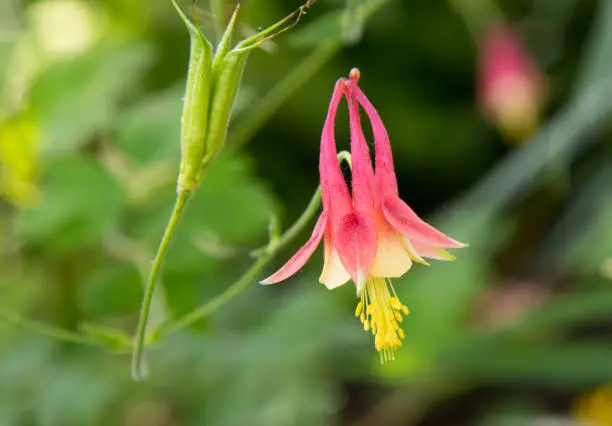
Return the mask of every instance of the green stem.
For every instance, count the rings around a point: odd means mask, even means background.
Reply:
[[[7,322],[26,330],[31,331],[67,342],[97,346],[98,344],[90,339],[75,332],[64,329],[36,321],[27,319],[13,312],[0,308],[0,317]]]
[[[146,284],[145,291],[141,307],[139,320],[132,357],[132,375],[135,380],[143,380],[146,376],[142,364],[144,351],[146,330],[152,300],[155,288],[156,280],[171,240],[174,234],[176,227],[183,212],[191,191],[185,190],[179,190],[176,200],[175,205],[154,259],[152,265],[148,280]]]
[[[255,251],[255,255],[259,257],[254,264],[234,283],[217,297],[174,321],[163,324],[156,330],[152,334],[156,340],[165,335],[171,334],[191,325],[209,315],[245,289],[276,254],[298,235],[302,232],[318,211],[321,201],[321,188],[319,186],[313,195],[308,205],[302,214],[286,232],[277,239],[270,241],[268,245]],[[341,151],[337,157],[339,162],[344,161],[351,165],[351,160],[350,153],[346,151]]]

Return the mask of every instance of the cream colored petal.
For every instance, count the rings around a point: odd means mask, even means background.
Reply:
[[[326,240],[325,244],[324,257],[324,263],[323,270],[319,279],[319,281],[331,290],[345,284],[350,278],[349,274],[341,263],[339,256],[332,244],[328,244]]]
[[[370,272],[371,275],[379,277],[400,277],[411,268],[412,262],[410,255],[402,243],[400,234],[390,234],[379,234],[377,253]]]

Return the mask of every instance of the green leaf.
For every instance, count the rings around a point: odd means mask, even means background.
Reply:
[[[247,252],[246,247],[241,250],[239,245],[253,242],[254,238],[263,237],[266,233],[269,218],[275,210],[275,203],[268,189],[252,175],[250,165],[245,158],[235,157],[221,157],[211,166],[194,197],[189,203],[176,232],[166,263],[171,268],[193,262],[201,262],[203,258],[227,259],[241,251]],[[171,211],[175,193],[172,187],[156,193],[154,201],[142,211],[129,230],[138,239],[146,239],[146,244],[152,249],[158,243]],[[248,209],[248,214],[243,213]]]
[[[441,354],[439,362],[444,368],[468,377],[472,380],[525,384],[530,383],[544,384],[549,383],[558,387],[571,388],[591,386],[612,380],[612,363],[608,362],[612,354],[612,348],[608,342],[598,341],[579,343],[571,343],[548,346],[539,345],[534,342],[521,343],[515,342],[506,342],[494,339],[487,343],[483,341],[478,344],[468,339],[462,347],[453,347]]]
[[[219,236],[220,240],[235,243],[246,243],[266,232],[269,219],[275,210],[275,204],[272,196],[268,188],[252,174],[252,164],[244,157],[225,157],[215,162],[207,174],[200,188],[190,206],[185,218],[185,228],[198,228],[211,231]]]
[[[45,155],[54,156],[70,153],[81,147],[96,133],[109,128],[117,113],[118,103],[129,91],[133,91],[135,83],[149,60],[150,52],[144,45],[131,45],[100,48],[70,61],[55,63],[40,76],[33,86],[31,94],[32,107],[40,122],[43,137],[42,148]]]
[[[585,59],[584,59],[579,81],[578,90],[585,90],[589,85],[610,76],[610,66],[612,63],[612,3],[608,1],[600,1],[597,6],[598,10],[594,27],[592,30],[591,38]]]
[[[51,250],[63,252],[73,250],[94,244],[99,244],[105,232],[117,225],[124,200],[124,195],[122,189],[105,168],[95,160],[83,158],[71,158],[55,162],[49,168],[42,191],[42,201],[16,218],[16,227],[18,234],[27,239],[28,242],[47,246]]]
[[[118,130],[115,142],[119,148],[134,164],[145,165],[159,161],[178,161],[180,150],[180,122],[184,84],[180,84],[158,93],[152,95],[133,106],[123,112],[117,126]]]
[[[140,273],[134,264],[114,262],[103,269],[92,274],[80,287],[80,305],[88,316],[98,317],[107,316],[130,315],[137,311],[140,304],[142,293],[141,282],[142,278]]]
[[[578,187],[572,196],[572,201],[556,223],[548,238],[544,249],[548,257],[555,258],[558,264],[575,272],[592,275],[604,274],[606,278],[612,278],[610,268],[605,266],[611,257],[612,249],[612,228],[610,224],[612,220],[612,196],[609,190],[609,183],[612,179],[612,171],[607,163],[603,163],[601,167],[592,171],[592,176],[586,184]]]

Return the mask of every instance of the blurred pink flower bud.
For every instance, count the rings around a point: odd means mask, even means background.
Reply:
[[[505,137],[511,140],[522,139],[530,135],[537,125],[544,100],[544,78],[523,45],[517,32],[511,27],[505,24],[497,24],[492,26],[481,45],[479,72],[479,101],[486,114],[498,127]]]

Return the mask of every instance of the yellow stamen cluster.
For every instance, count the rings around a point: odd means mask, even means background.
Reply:
[[[405,336],[403,331],[398,325],[403,321],[403,317],[409,313],[407,306],[401,303],[389,279],[378,277],[369,277],[364,287],[360,301],[357,306],[355,313],[362,323],[365,331],[371,331],[374,336],[376,349],[380,352],[382,362],[395,359],[395,350],[401,346],[401,341]]]

